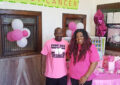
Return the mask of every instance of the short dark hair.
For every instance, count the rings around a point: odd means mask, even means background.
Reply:
[[[58,27],[56,29],[55,27],[54,33],[59,29],[63,30],[61,29],[63,28]]]

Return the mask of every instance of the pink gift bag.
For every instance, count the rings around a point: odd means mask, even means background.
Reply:
[[[115,68],[116,72],[118,70],[120,70],[120,60],[119,60],[115,62]]]
[[[108,70],[108,62],[113,62],[114,60],[114,56],[103,56],[103,62],[102,66],[107,72]]]
[[[103,56],[103,62],[102,67],[106,70],[108,70],[108,63],[109,57],[107,56]]]

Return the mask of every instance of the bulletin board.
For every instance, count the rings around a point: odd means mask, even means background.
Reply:
[[[91,41],[93,45],[94,44],[96,47],[98,51],[100,58],[101,60],[102,58],[102,57],[105,53],[105,47],[106,37],[91,37]]]

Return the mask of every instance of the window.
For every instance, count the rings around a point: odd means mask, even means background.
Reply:
[[[19,55],[24,55],[33,54],[39,52],[40,52],[40,51],[42,47],[42,37],[41,20],[42,22],[41,14],[40,12],[24,11],[7,10],[6,10],[0,10],[0,57],[5,57],[10,56],[8,57]],[[13,19],[18,19],[22,20],[23,24],[24,24],[24,28],[28,28],[30,30],[31,34],[29,38],[27,38],[28,42],[27,46],[23,48],[18,47],[16,43],[17,42],[11,42],[7,40],[7,33],[13,30],[11,24],[11,23]]]
[[[77,23],[81,22],[82,23],[84,24],[84,29],[86,29],[86,15],[78,14],[63,14],[63,21],[62,26],[63,24],[63,28],[64,38],[66,35],[66,31],[68,28],[68,23],[72,21],[76,22]]]

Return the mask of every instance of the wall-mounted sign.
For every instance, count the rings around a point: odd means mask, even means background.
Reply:
[[[19,3],[30,4],[43,6],[52,7],[60,8],[71,9],[78,9],[79,1],[80,0],[0,0],[1,1],[5,1],[15,3]]]

